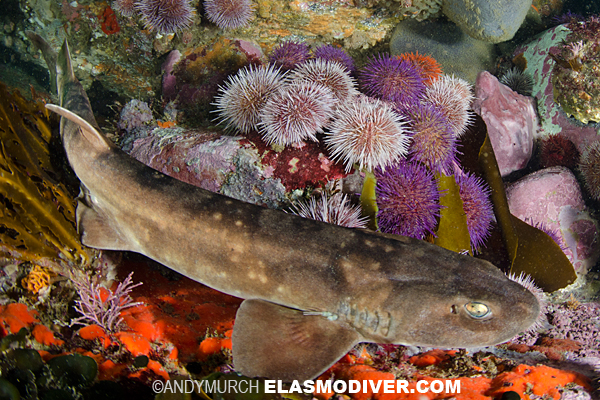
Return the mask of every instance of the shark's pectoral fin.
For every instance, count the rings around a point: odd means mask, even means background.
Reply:
[[[247,376],[256,377],[260,376],[285,380],[303,380],[315,378],[338,360],[360,341],[361,336],[346,324],[318,315],[303,315],[302,311],[292,309],[261,300],[248,299],[244,301],[237,312],[233,335],[233,360],[236,370]]]
[[[110,223],[111,219],[98,213],[95,209],[90,207],[79,198],[76,211],[77,229],[81,236],[82,243],[89,247],[107,250],[132,251],[136,251],[135,247],[125,239],[121,232]]]

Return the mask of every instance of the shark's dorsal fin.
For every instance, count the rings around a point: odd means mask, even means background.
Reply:
[[[106,137],[95,129],[90,123],[76,114],[60,106],[50,104],[46,104],[46,108],[58,114],[76,124],[79,125],[82,135],[98,150],[110,150],[112,146]]]
[[[248,299],[243,302],[237,312],[233,337],[233,359],[236,370],[247,376],[255,377],[259,376],[285,380],[301,380],[312,379],[323,372],[342,357],[356,344],[360,341],[360,335],[346,324],[318,315],[305,315],[300,311],[258,299]]]
[[[70,82],[76,80],[72,66],[71,61],[69,45],[66,39],[63,44],[57,57],[57,73],[60,79]],[[59,87],[62,86],[60,81],[58,83]]]

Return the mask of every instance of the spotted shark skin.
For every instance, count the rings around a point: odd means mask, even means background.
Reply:
[[[99,132],[86,93],[74,75],[66,41],[58,55],[38,35],[30,34],[30,38],[42,51],[57,84],[60,106],[46,105],[49,109],[61,115],[61,135],[68,160],[81,182],[82,193],[77,205],[77,226],[84,244],[95,248],[138,252],[192,279],[222,292],[245,299],[237,312],[233,334],[233,360],[236,371],[248,376],[288,380],[316,378],[359,342],[388,343],[452,348],[479,347],[503,342],[531,326],[540,312],[540,304],[533,294],[488,262],[452,252],[420,240],[336,226],[249,204],[186,184],[143,165],[120,150]]]

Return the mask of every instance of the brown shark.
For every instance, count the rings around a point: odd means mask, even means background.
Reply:
[[[246,299],[237,312],[233,335],[233,359],[236,370],[243,374],[288,380],[315,378],[359,342],[390,343],[442,347],[478,347],[502,342],[533,325],[540,312],[540,304],[532,293],[507,277],[497,268],[488,262],[452,252],[420,240],[330,225],[239,201],[186,184],[147,167],[120,150],[98,131],[86,93],[73,74],[66,41],[58,57],[40,37],[30,34],[31,38],[42,49],[57,83],[61,106],[47,105],[49,109],[61,115],[61,135],[69,162],[80,180],[82,190],[77,209],[77,226],[84,244],[101,249],[124,250],[141,253],[190,278],[223,292]]]

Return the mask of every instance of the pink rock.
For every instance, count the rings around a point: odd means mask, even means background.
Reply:
[[[164,62],[161,67],[163,73],[162,84],[163,97],[169,99],[173,99],[177,96],[176,85],[176,78],[173,72],[174,66],[180,61],[181,57],[181,53],[177,50],[172,50],[169,54]]]
[[[598,224],[590,215],[584,202],[579,184],[571,171],[564,167],[552,167],[535,172],[519,180],[507,188],[507,194],[509,206],[511,213],[522,220],[534,225],[539,224],[560,235],[566,248],[565,253],[572,263],[578,275],[584,275],[593,267],[598,258],[598,244],[595,239],[598,232]]]
[[[505,176],[526,166],[532,154],[534,138],[538,123],[533,101],[531,98],[518,94],[499,82],[497,78],[486,71],[482,71],[477,78],[475,86],[475,92],[476,98],[472,105],[473,110],[483,118],[486,123],[489,135],[498,163],[501,175]]]

